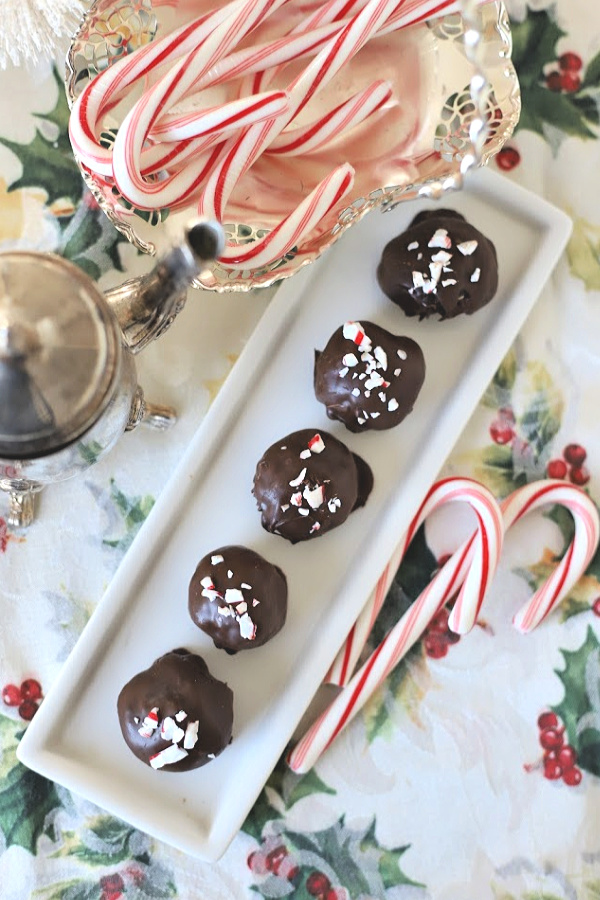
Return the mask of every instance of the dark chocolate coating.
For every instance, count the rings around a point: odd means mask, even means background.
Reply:
[[[184,771],[203,766],[220,753],[231,741],[233,714],[233,693],[226,684],[212,677],[204,660],[186,649],[178,648],[160,657],[146,670],[134,676],[120,691],[117,705],[119,720],[124,739],[134,754],[150,767],[150,758],[174,743],[164,739],[160,736],[161,724],[167,716],[173,718],[182,710],[188,715],[178,724],[184,731],[188,722],[199,721],[197,742],[193,748],[189,749],[185,758],[163,767],[163,771]],[[158,708],[158,726],[148,738],[138,734],[144,719],[153,708]]]
[[[271,445],[257,464],[253,490],[261,516],[261,523],[267,531],[280,535],[293,543],[320,536],[344,522],[353,510],[365,504],[373,485],[373,478],[369,466],[332,435],[315,429],[305,429],[290,434]],[[319,434],[325,448],[320,452],[310,452],[309,456],[301,457],[308,449],[308,443]],[[315,492],[311,497],[312,506],[304,492]]]
[[[232,653],[261,646],[271,639],[284,626],[287,610],[287,580],[282,570],[252,550],[237,544],[219,548],[204,556],[199,563],[189,585],[189,612],[194,623],[212,638],[216,647]],[[201,584],[205,579],[210,579],[213,587]]]
[[[438,314],[441,319],[451,318],[464,313],[470,315],[483,307],[494,297],[498,284],[498,269],[496,251],[492,242],[454,210],[440,209],[419,213],[406,231],[389,242],[384,249],[377,271],[377,278],[382,291],[409,316],[429,317]],[[438,246],[445,233],[450,240],[450,247]],[[469,242],[476,242],[476,247],[466,246]],[[432,239],[436,246],[429,246]],[[459,245],[467,252],[460,252]]]
[[[397,425],[411,412],[425,378],[425,361],[420,346],[410,338],[394,335],[372,322],[357,323],[370,341],[359,347],[351,337],[344,337],[344,325],[335,331],[322,352],[315,351],[314,386],[316,398],[325,405],[328,417],[342,422],[352,432],[389,429]]]

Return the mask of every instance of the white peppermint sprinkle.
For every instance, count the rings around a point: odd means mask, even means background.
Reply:
[[[229,569],[227,572],[227,575],[230,580],[233,576],[233,571]]]
[[[447,279],[441,282],[443,287],[447,287],[452,285],[456,285],[457,281],[453,279]]]
[[[185,733],[183,745],[184,749],[193,749],[197,742],[198,738],[199,721],[197,720],[188,723]]]
[[[364,394],[366,398],[370,398],[371,392],[370,390],[365,390]]]
[[[168,716],[163,719],[161,726],[160,733],[161,738],[165,740],[172,740],[172,735],[175,728],[177,727],[175,721],[172,717]]]
[[[256,626],[247,612],[239,619],[240,635],[244,638],[250,640],[254,639],[256,632]]]
[[[282,512],[284,512],[288,510],[289,508],[289,504],[284,504],[280,507]]]
[[[444,264],[450,262],[452,258],[452,254],[449,253],[444,250],[441,250],[431,256],[432,262]]]
[[[423,257],[423,253],[419,252],[417,256],[417,261],[423,260],[422,259]]]
[[[171,740],[173,744],[179,743],[184,736],[185,733],[183,729],[176,725],[175,724],[171,734]]]
[[[345,377],[348,373],[349,370],[347,366],[338,371],[339,377]]]
[[[247,611],[247,604],[244,600],[243,602],[237,604],[235,608],[237,613],[241,615]]]
[[[358,359],[354,353],[348,353],[343,356],[342,361],[345,366],[350,367],[356,366],[358,363]]]
[[[218,613],[223,616],[226,617],[232,616],[233,614],[229,607],[218,607]]]
[[[298,508],[298,513],[304,517],[309,515],[309,510],[301,507]]]
[[[467,256],[472,255],[478,246],[478,242],[475,240],[470,240],[457,245],[457,248],[462,255]]]
[[[439,263],[433,263],[433,262],[429,264],[429,267],[432,279],[437,283],[440,279],[442,274],[442,265]]]
[[[400,359],[405,360],[407,359],[407,354],[404,350],[398,349],[397,354]]]
[[[407,251],[412,251],[418,249],[419,245],[417,241],[412,241],[407,247]]]
[[[303,495],[311,509],[316,509],[321,506],[325,499],[325,493],[323,485],[320,485],[312,490],[307,486],[304,491]]]
[[[172,743],[171,745],[162,750],[157,754],[151,757],[149,761],[152,768],[157,769],[161,768],[166,765],[173,764],[185,758],[188,754],[186,750]]]
[[[360,389],[356,388],[354,388],[351,393],[352,393],[352,395],[357,397],[360,396]]]
[[[430,248],[436,247],[448,249],[453,245],[446,229],[437,229],[428,244]]]
[[[480,268],[476,268],[471,276],[470,281],[473,283],[478,282],[480,277],[481,272]]]
[[[213,759],[216,758],[215,754],[213,753],[208,753],[207,756],[207,758]]]
[[[323,440],[320,434],[315,434],[313,438],[309,442],[309,449],[314,453],[319,454],[325,449],[325,445]]]
[[[400,375],[401,373],[401,368],[398,368],[394,370],[394,374],[396,377]]]
[[[387,407],[390,412],[394,411],[399,408],[397,407],[399,406],[398,402],[395,398],[391,398],[388,403],[388,407]]]
[[[377,361],[381,367],[385,370],[387,369],[388,361],[386,352],[379,346],[375,346],[373,353]]]
[[[337,509],[341,507],[341,502],[338,497],[334,497],[329,500],[327,504],[328,508],[331,513],[336,513]]]
[[[379,392],[378,397],[379,395],[380,400],[385,403],[386,401],[386,394],[383,392]]]
[[[259,605],[260,601],[255,598],[254,598],[252,602],[252,606],[255,607],[258,605]]]
[[[304,479],[306,475],[307,469],[303,468],[299,475],[293,480],[289,482],[289,486],[296,487],[300,485]]]
[[[187,718],[187,713],[183,710],[181,710],[176,713],[175,718],[177,722],[180,722]]]
[[[225,558],[221,555],[217,554],[211,556],[211,563],[212,565],[216,565],[223,562]]]
[[[378,412],[373,412],[369,415],[371,415],[371,418],[375,418],[379,417],[380,413]]]
[[[300,455],[299,453],[301,459],[306,459],[310,457],[312,452],[308,449],[301,451]]]
[[[423,273],[419,271],[413,271],[412,273],[413,287],[416,288],[423,287],[425,282],[425,278]]]
[[[360,373],[359,376],[359,380],[364,380],[367,376],[367,374],[365,373]]]
[[[301,492],[297,492],[292,495],[290,499],[290,503],[295,506],[298,507],[302,505],[302,496]]]
[[[352,379],[354,379],[358,377],[358,375],[355,371],[352,375]]]
[[[373,372],[365,382],[365,388],[368,390],[378,387],[382,385],[384,381],[383,377],[377,372]]]
[[[139,724],[140,721],[139,717],[135,716],[134,715],[133,720],[135,724]]]
[[[202,587],[207,588],[214,589],[214,585],[211,577],[209,576],[205,576],[205,577],[201,579],[200,583]]]
[[[282,450],[287,450],[287,445],[283,445],[279,448]]]
[[[357,416],[357,421],[359,425],[360,425],[364,424],[366,420],[364,418],[358,417]]]
[[[244,582],[240,584],[242,589],[251,590],[252,588],[253,587],[249,584]]]
[[[314,522],[313,525],[312,525],[309,533],[313,533],[316,531],[320,530],[320,525],[318,522]]]
[[[229,588],[231,589],[226,589],[224,597],[226,603],[231,605],[235,605],[243,601],[244,599],[242,592],[236,588]]]

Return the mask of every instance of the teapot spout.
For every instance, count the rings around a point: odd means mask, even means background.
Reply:
[[[174,247],[161,258],[154,269],[147,275],[130,280],[117,287],[106,292],[105,296],[120,325],[124,342],[132,353],[137,353],[149,343],[166,331],[185,304],[188,289],[195,277],[221,254],[225,241],[223,228],[215,221],[197,220],[186,225],[181,243]]]

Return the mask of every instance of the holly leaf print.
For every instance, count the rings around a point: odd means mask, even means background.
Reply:
[[[103,544],[118,550],[124,553],[129,547],[142,524],[150,512],[155,502],[154,498],[150,495],[129,498],[117,487],[115,481],[111,478],[111,499],[122,516],[125,532],[121,537],[112,539],[104,539]]]
[[[118,249],[120,244],[128,240],[119,233],[95,202],[87,191],[84,200],[63,229],[59,251],[63,257],[70,260],[89,275],[93,280],[97,280],[103,273],[111,269],[123,271]]]
[[[555,670],[564,687],[564,698],[561,704],[553,708],[555,713],[561,718],[565,725],[570,743],[577,751],[578,766],[600,777],[600,643],[592,628],[589,626],[584,644],[576,651],[561,650],[565,664],[563,670]]]
[[[575,54],[570,54],[570,64],[563,68],[556,49],[557,42],[565,35],[547,10],[535,11],[528,9],[526,18],[521,22],[512,23],[513,52],[512,57],[519,79],[522,102],[522,113],[516,129],[527,129],[538,133],[551,143],[556,144],[556,132],[586,138],[596,138],[599,119],[598,94],[600,87],[600,66],[596,57],[590,63],[582,80],[580,73],[583,63]]]
[[[523,486],[527,480],[522,476],[517,478],[514,471],[513,452],[510,445],[501,445],[491,444],[478,453],[478,459],[474,462],[473,477],[483,483],[496,497],[501,498],[505,497],[518,487]]]
[[[259,840],[267,823],[281,818],[281,811],[273,805],[272,800],[278,797],[283,808],[289,809],[300,800],[315,793],[336,795],[336,791],[321,780],[314,769],[303,775],[299,775],[289,770],[284,762],[280,761],[270,777],[265,787],[243,825],[242,830]]]
[[[0,745],[2,752],[0,763],[0,830],[3,834],[7,848],[14,844],[19,845],[35,855],[38,837],[44,832],[45,820],[50,811],[61,805],[54,784],[19,763],[16,758],[16,749],[22,733],[20,724],[4,716],[0,716]]]
[[[560,429],[564,407],[564,400],[561,392],[554,384],[545,366],[541,362],[533,361],[528,363],[523,374],[524,381],[523,392],[528,401],[524,411],[517,419],[517,430],[521,439],[527,442],[533,453],[534,460],[539,460],[543,453]]]
[[[69,111],[62,81],[55,69],[54,74],[58,89],[56,106],[51,112],[39,117],[39,127],[33,140],[28,144],[19,144],[0,137],[0,142],[14,153],[22,164],[22,176],[10,185],[9,191],[30,187],[42,188],[46,192],[48,205],[58,200],[69,199],[74,207],[82,197],[84,186],[82,178],[74,158],[68,134]]]
[[[571,274],[582,281],[588,291],[600,290],[600,227],[594,225],[582,218],[574,218],[572,234],[567,247],[567,256]]]
[[[80,858],[90,865],[103,866],[109,866],[130,858],[140,861],[141,857],[132,852],[132,838],[135,845],[138,833],[135,829],[120,820],[107,815],[99,815],[86,822],[85,842],[82,838],[80,832],[70,831],[62,831],[62,847],[53,856],[58,857],[68,856]],[[146,861],[146,854],[141,861]]]
[[[482,402],[484,406],[494,409],[510,406],[511,395],[515,382],[517,374],[517,355],[513,346],[507,354],[500,365],[482,398]]]

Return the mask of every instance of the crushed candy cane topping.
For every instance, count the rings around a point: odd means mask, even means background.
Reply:
[[[457,245],[457,248],[462,255],[467,256],[472,255],[475,251],[477,249],[478,243],[475,239],[470,241],[467,241]]]
[[[224,557],[220,554],[216,554],[211,556],[211,563],[212,565],[216,565],[223,562],[224,561]]]
[[[157,769],[176,763],[188,756],[188,751],[194,748],[198,740],[199,720],[188,721],[185,730],[176,723],[188,718],[188,714],[184,710],[180,710],[173,716],[165,716],[160,723],[160,729],[159,733],[162,740],[170,742],[169,745],[150,757],[149,762],[152,768]],[[147,733],[138,728],[139,733],[148,739],[159,726],[159,708],[153,707],[143,720],[152,724],[152,728],[148,727]]]
[[[389,379],[388,368],[389,363],[387,352],[379,345],[373,346],[373,341],[366,332],[361,322],[348,321],[342,327],[342,334],[345,339],[359,345],[360,351],[360,362],[353,351],[344,352],[342,358],[345,368],[339,371],[340,376],[347,374],[350,366],[357,371],[352,371],[352,378],[362,383],[353,387],[350,392],[352,397],[369,399],[373,390],[390,388],[391,382],[384,377],[383,372]],[[381,412],[368,413],[361,409],[357,413],[357,423],[362,426],[370,419],[377,418]],[[388,404],[388,395],[382,390],[378,390],[377,397],[390,412],[399,407],[398,402],[390,408]],[[434,265],[441,270],[442,262],[450,259],[452,255],[440,250],[440,262]],[[426,280],[422,274],[414,271],[413,276],[420,284],[425,284]],[[405,351],[397,350],[398,356],[405,361],[408,357]],[[398,378],[403,370],[397,367],[393,371],[394,377]],[[415,242],[414,250],[418,245]]]
[[[470,280],[473,284],[479,281],[481,272],[480,268],[476,268],[471,276]]]

